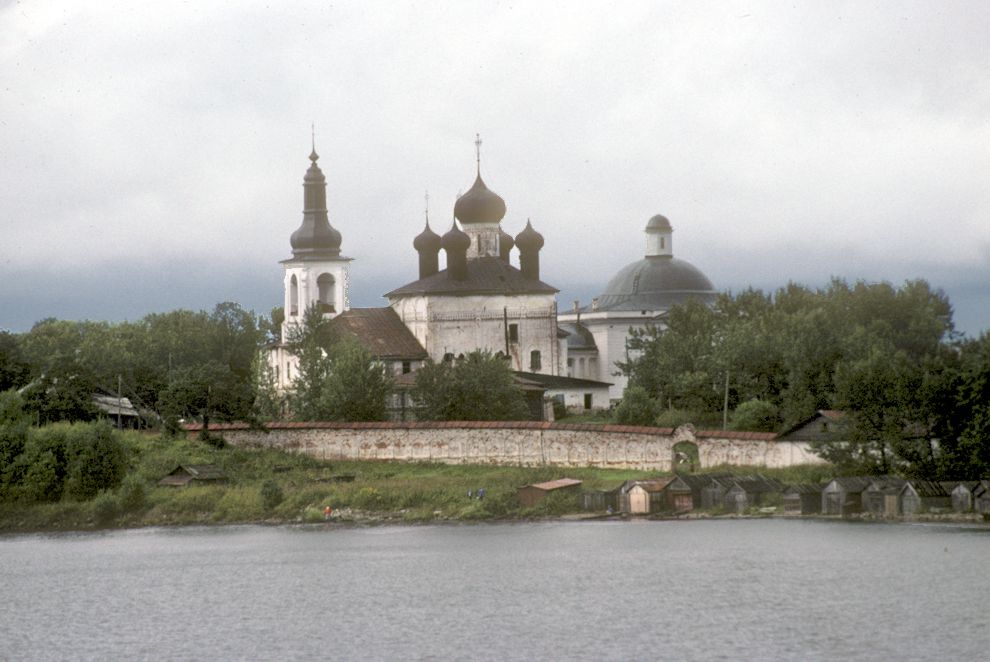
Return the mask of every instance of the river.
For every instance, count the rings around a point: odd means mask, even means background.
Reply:
[[[986,659],[990,646],[986,600],[990,592],[990,529],[964,525],[876,524],[806,520],[716,520],[710,521],[574,522],[345,528],[337,525],[160,528],[94,533],[0,536],[0,659],[416,659],[521,660],[525,659],[804,660],[882,660]]]

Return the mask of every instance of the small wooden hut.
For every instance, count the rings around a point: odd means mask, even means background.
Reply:
[[[821,499],[822,485],[805,483],[787,486],[782,493],[782,501],[785,514],[793,515],[816,514],[821,512]]]
[[[952,495],[941,483],[933,481],[913,480],[905,483],[900,493],[901,513],[905,515],[913,515],[924,512],[946,512],[952,509]]]
[[[728,488],[729,475],[699,474],[678,474],[679,479],[690,487],[692,494],[692,503],[694,508],[711,509],[723,506],[725,494]]]
[[[848,515],[862,512],[862,492],[871,485],[871,477],[842,477],[836,478],[826,484],[822,491],[822,499],[821,512],[826,515]]]
[[[767,478],[761,475],[733,477],[730,481],[723,502],[725,509],[731,512],[742,513],[751,507],[757,507],[767,503],[769,495],[779,493],[784,489],[783,484],[774,479]]]
[[[582,483],[580,479],[562,478],[556,480],[535,484],[528,485],[518,488],[517,495],[522,506],[527,507],[534,507],[544,499],[548,495],[553,492],[576,492]]]
[[[212,464],[185,464],[178,466],[159,481],[158,485],[167,486],[184,487],[192,484],[203,485],[225,483],[228,478],[221,468]]]
[[[878,517],[896,517],[899,513],[899,494],[905,483],[905,479],[889,476],[873,478],[867,488],[862,491],[862,510]]]
[[[943,482],[943,486],[949,490],[951,498],[953,511],[959,513],[972,512],[974,508],[974,501],[973,490],[979,486],[979,481],[954,481],[952,482]]]
[[[627,481],[619,490],[619,507],[622,512],[630,514],[647,514],[665,512],[683,512],[692,510],[694,504],[691,487],[679,476],[669,477],[644,479]]]
[[[619,494],[621,486],[610,490],[588,490],[581,493],[583,510],[597,512],[608,511],[610,507],[613,512],[620,511],[619,502]]]
[[[972,489],[973,497],[973,505],[974,511],[985,515],[990,513],[990,481],[986,480],[982,480]]]

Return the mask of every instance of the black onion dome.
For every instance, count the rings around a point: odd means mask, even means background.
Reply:
[[[515,239],[515,244],[521,252],[538,251],[544,246],[544,239],[542,235],[534,230],[529,220],[527,220],[527,224],[523,231],[518,234]]]
[[[515,242],[512,236],[500,228],[499,231],[499,249],[501,253],[506,253],[512,249],[515,246]]]
[[[672,227],[669,220],[664,216],[660,214],[657,214],[650,219],[646,227],[647,231],[653,230],[672,231]]]
[[[447,251],[452,251],[457,252],[466,251],[470,248],[471,242],[470,237],[458,228],[456,222],[454,222],[451,229],[443,235],[441,242],[442,248]]]
[[[609,282],[599,299],[597,310],[663,310],[691,299],[697,299],[710,304],[717,294],[711,281],[698,269],[689,262],[668,256],[651,256],[634,262],[621,269]]]
[[[441,249],[442,241],[441,237],[432,231],[427,220],[424,231],[415,237],[413,244],[414,248],[417,252],[437,252]]]
[[[506,206],[504,200],[498,195],[487,188],[479,173],[471,189],[457,199],[454,209],[454,216],[463,223],[499,223],[506,214]]]
[[[332,256],[339,255],[342,238],[341,234],[329,224],[326,203],[326,179],[316,162],[319,157],[314,149],[309,157],[311,164],[304,177],[304,208],[302,225],[290,236],[290,244],[296,256]]]

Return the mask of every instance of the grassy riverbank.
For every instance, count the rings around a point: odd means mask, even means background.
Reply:
[[[579,512],[577,496],[553,496],[535,508],[525,509],[519,505],[515,490],[522,485],[566,476],[583,480],[587,489],[611,489],[626,479],[642,477],[650,472],[591,468],[527,467],[338,461],[329,462],[273,450],[249,450],[227,447],[218,449],[196,439],[172,439],[129,431],[121,435],[128,453],[128,472],[121,486],[85,502],[65,499],[55,503],[9,503],[0,505],[0,531],[79,530],[108,527],[265,522],[323,522],[325,506],[332,507],[336,521],[372,522],[381,521],[467,521],[548,517]],[[157,482],[179,464],[216,464],[228,476],[227,484],[184,487],[158,487]],[[794,482],[824,479],[828,470],[821,467],[803,467],[785,471],[762,471],[767,475]],[[468,498],[468,492],[476,493],[480,487],[486,489],[485,499]],[[334,480],[341,476],[354,476],[350,483]]]

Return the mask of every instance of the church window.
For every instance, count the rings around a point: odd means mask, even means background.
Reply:
[[[537,371],[541,369],[541,355],[539,350],[533,350],[530,354],[530,370]]]
[[[411,372],[411,362],[409,361],[402,361],[402,365],[401,370],[402,370],[402,374],[407,374]]]
[[[593,394],[589,393],[584,393],[584,409],[589,411],[592,407],[593,401]]]
[[[292,275],[290,280],[289,303],[291,316],[297,316],[299,312],[298,295],[298,282],[296,276]]]
[[[509,324],[508,328],[509,340],[511,342],[518,342],[519,337],[518,330],[518,324]]]
[[[317,283],[319,295],[319,301],[324,310],[328,312],[335,312],[334,287],[335,281],[332,275],[323,272],[317,279]]]

